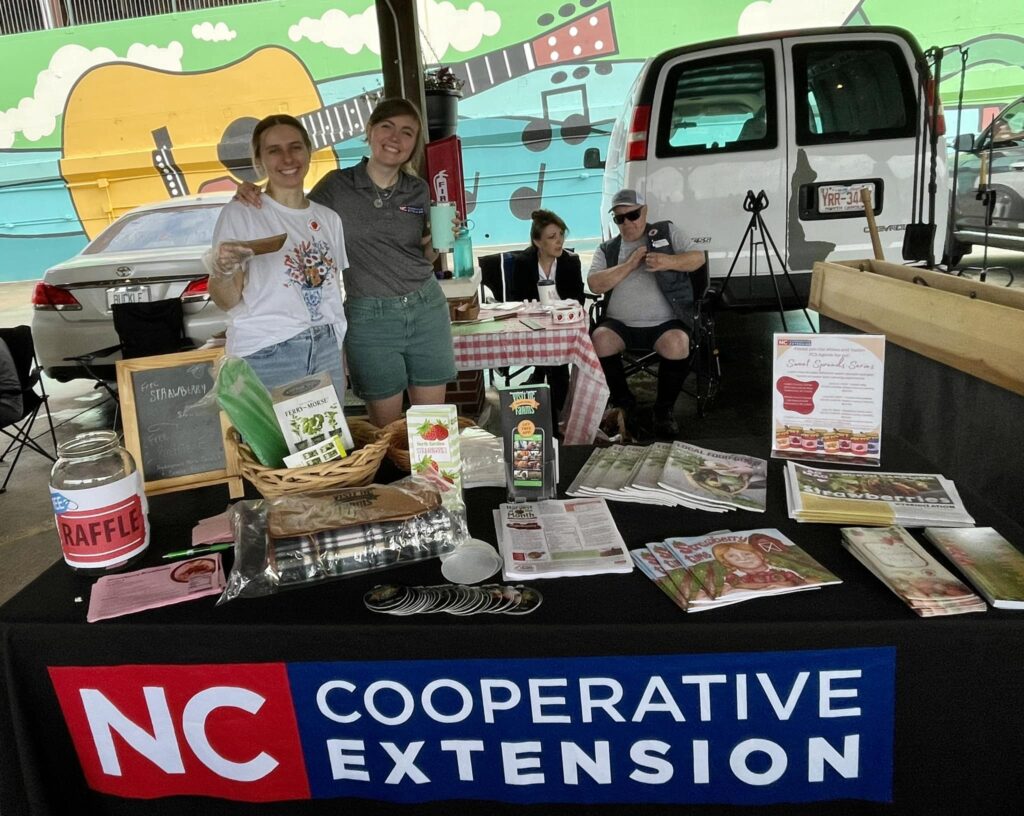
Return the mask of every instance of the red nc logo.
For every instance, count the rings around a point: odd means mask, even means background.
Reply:
[[[117,796],[142,799],[181,795],[200,795],[254,802],[308,799],[310,794],[285,664],[231,664],[227,665],[152,665],[101,667],[49,667],[49,672],[87,782],[92,789]]]

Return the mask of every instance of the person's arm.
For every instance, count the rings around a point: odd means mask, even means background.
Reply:
[[[426,232],[421,239],[421,244],[424,256],[431,264],[434,264],[440,253],[433,249],[432,244],[432,234],[430,231],[429,222],[426,227]]]
[[[212,300],[222,310],[227,311],[240,302],[247,275],[248,262],[254,254],[251,248],[240,245],[237,241],[247,236],[246,219],[243,215],[244,207],[229,202],[221,211],[213,232],[213,246],[202,258],[209,274],[208,290]]]
[[[611,290],[629,275],[641,266],[648,255],[647,248],[642,246],[637,249],[623,262],[611,267],[605,267],[606,260],[603,251],[599,248],[594,254],[591,269],[588,275],[588,285],[593,293],[600,294]]]
[[[704,252],[695,248],[697,246],[690,236],[677,227],[674,222],[669,222],[669,232],[673,253],[654,252],[647,255],[647,266],[652,271],[674,271],[686,273],[699,269],[704,263]]]
[[[680,253],[672,254],[657,252],[648,254],[646,260],[648,268],[652,271],[661,271],[674,270],[680,272],[692,272],[699,268],[704,262],[704,253],[700,251],[685,251]]]
[[[253,255],[253,250],[230,241],[225,241],[217,244],[212,251],[212,267],[209,278],[208,291],[214,303],[224,311],[228,311],[241,301],[247,274],[248,261]]]

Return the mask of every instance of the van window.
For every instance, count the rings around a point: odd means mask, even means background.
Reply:
[[[656,156],[665,157],[774,148],[777,144],[777,119],[775,96],[774,59],[771,51],[764,50],[694,61],[684,61],[671,68],[667,74],[656,138]]]
[[[884,42],[866,43],[842,43],[797,45],[793,49],[797,145],[807,145],[908,137],[915,135],[916,109],[914,82],[905,57],[897,44]]]

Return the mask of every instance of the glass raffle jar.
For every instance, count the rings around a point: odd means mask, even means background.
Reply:
[[[96,431],[80,434],[58,446],[58,458],[50,473],[50,492],[57,529],[65,562],[76,571],[89,575],[99,575],[125,568],[140,558],[149,546],[150,533],[147,515],[148,507],[141,476],[130,453],[120,446],[117,434],[112,431]]]

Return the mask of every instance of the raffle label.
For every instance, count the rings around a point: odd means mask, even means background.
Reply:
[[[122,479],[95,488],[50,490],[55,514],[55,520],[65,561],[75,568],[102,569],[114,567],[148,548],[150,534],[140,475],[137,471]]]

